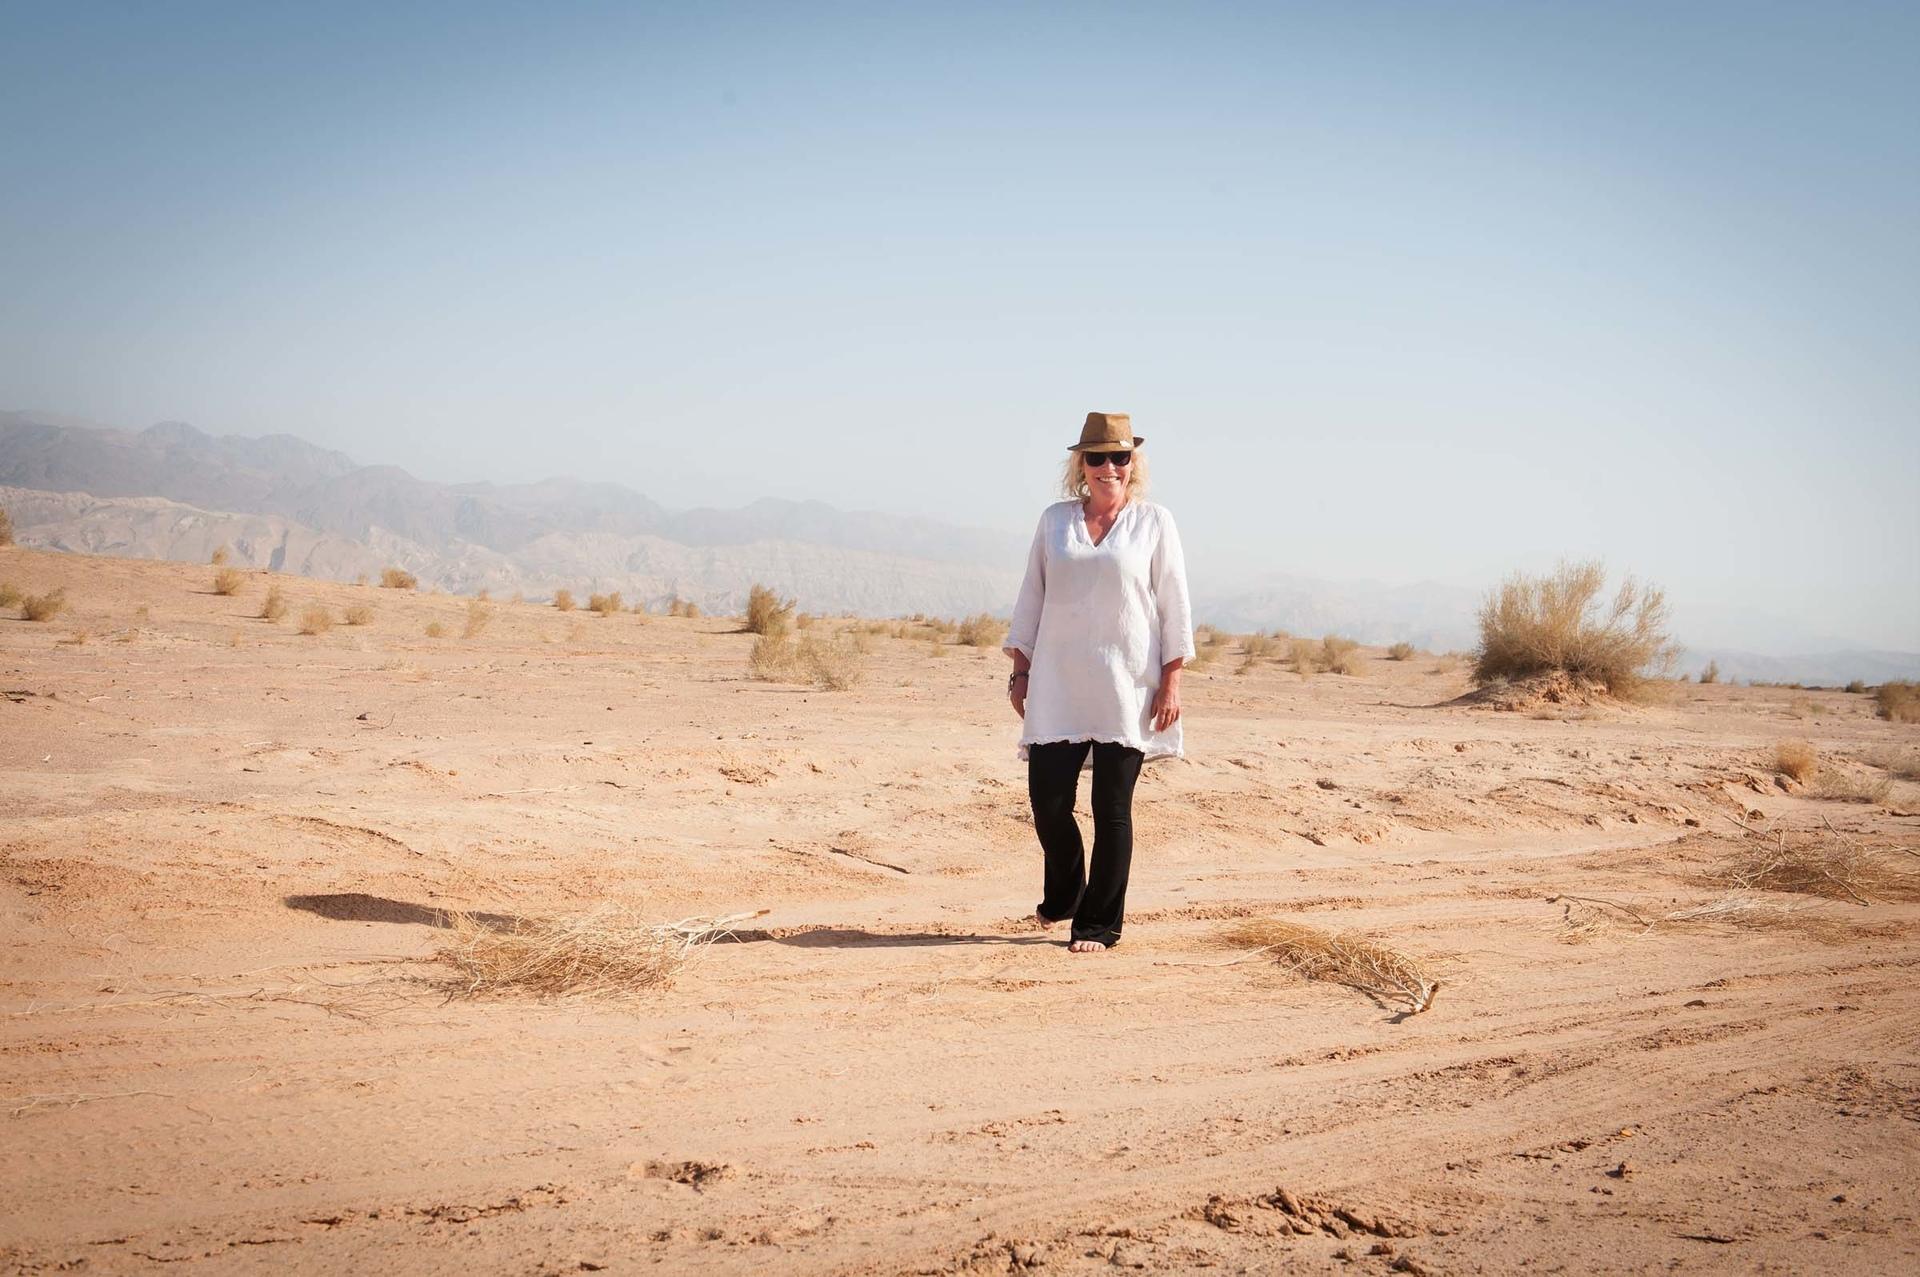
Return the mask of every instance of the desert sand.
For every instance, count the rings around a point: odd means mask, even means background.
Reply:
[[[1081,958],[1027,921],[1040,878],[998,651],[873,636],[860,685],[844,692],[751,681],[737,621],[574,614],[501,600],[483,634],[461,638],[467,600],[282,577],[290,615],[258,620],[266,573],[219,597],[206,567],[0,550],[0,578],[30,593],[64,585],[74,610],[47,624],[0,618],[0,1270],[37,1271],[914,1273],[921,1272],[1894,1272],[1920,1269],[1920,905],[1783,895],[1765,926],[1664,919],[1726,895],[1719,867],[1768,836],[1843,838],[1898,858],[1920,849],[1920,787],[1904,777],[1862,801],[1920,730],[1874,719],[1869,697],[1826,691],[1680,685],[1657,704],[1503,712],[1461,704],[1465,667],[1427,655],[1311,678],[1228,654],[1186,681],[1188,760],[1152,766],[1141,784],[1128,930],[1115,952]],[[466,995],[439,954],[449,908],[517,918],[564,917],[613,900],[660,918],[766,911],[661,987],[618,1002]],[[1227,937],[1258,917],[1361,932],[1429,964],[1444,985],[1422,1015],[1337,983],[1300,981]],[[1813,743],[1831,786],[1777,777],[1772,751],[1786,737]],[[372,606],[371,624],[296,633],[312,603]]]

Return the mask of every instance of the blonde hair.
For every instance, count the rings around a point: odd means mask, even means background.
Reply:
[[[1085,500],[1090,494],[1086,476],[1083,454],[1078,451],[1071,451],[1062,476],[1061,490],[1066,497]],[[1148,487],[1148,469],[1143,450],[1134,448],[1129,466],[1126,492],[1128,502],[1144,498]]]

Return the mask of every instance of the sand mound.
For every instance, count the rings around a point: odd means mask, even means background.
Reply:
[[[1451,704],[1495,710],[1524,712],[1549,706],[1576,707],[1610,706],[1620,704],[1601,683],[1562,671],[1555,670],[1513,681],[1496,681],[1456,699]]]

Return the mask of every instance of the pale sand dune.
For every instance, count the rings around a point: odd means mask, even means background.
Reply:
[[[431,619],[458,635],[466,601],[288,579],[289,620],[254,620],[266,581],[216,597],[206,568],[0,550],[0,580],[34,591],[64,583],[77,611],[48,625],[0,618],[0,1135],[0,1270],[129,1272],[180,1259],[196,1272],[998,1272],[1040,1257],[1044,1271],[1705,1271],[1894,1272],[1920,1267],[1920,944],[1912,902],[1825,903],[1770,929],[1565,923],[1558,893],[1613,898],[1654,916],[1716,897],[1707,873],[1736,847],[1747,811],[1797,831],[1832,824],[1863,845],[1920,849],[1920,785],[1897,780],[1884,803],[1836,802],[1775,782],[1767,760],[1782,737],[1808,738],[1830,762],[1920,740],[1845,693],[1685,686],[1669,704],[1538,717],[1448,705],[1465,681],[1427,657],[1310,679],[1228,657],[1188,682],[1190,762],[1151,768],[1141,790],[1129,929],[1118,951],[1080,959],[1023,923],[1039,881],[999,654],[876,637],[862,687],[841,694],[744,680],[748,639],[728,621],[603,618],[504,602],[480,639],[425,639]],[[441,909],[551,917],[615,898],[660,917],[770,910],[661,990],[624,1005],[452,998],[434,954]],[[1343,986],[1297,983],[1221,944],[1232,921],[1260,915],[1366,932],[1436,966],[1446,982],[1432,1012],[1409,1019]],[[372,604],[374,624],[301,638],[293,621],[309,602]]]

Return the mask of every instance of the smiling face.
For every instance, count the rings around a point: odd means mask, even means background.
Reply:
[[[1146,477],[1144,455],[1137,449],[1122,454],[1127,458],[1128,464],[1115,464],[1111,459],[1113,454],[1103,450],[1069,452],[1063,486],[1066,495],[1083,499],[1091,497],[1102,505],[1140,498],[1144,494]],[[1100,464],[1089,464],[1089,458],[1098,458]]]

